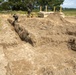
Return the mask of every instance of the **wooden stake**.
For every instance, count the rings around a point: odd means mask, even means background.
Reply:
[[[60,12],[62,12],[62,7],[60,7]]]
[[[40,11],[42,11],[42,6],[40,6]]]
[[[47,11],[47,4],[46,6],[46,13]]]

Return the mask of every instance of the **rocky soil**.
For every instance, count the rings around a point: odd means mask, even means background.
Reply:
[[[72,22],[74,21],[71,22],[65,18],[61,17],[58,13],[53,13],[55,14],[50,14],[48,17],[44,18],[27,18],[24,16],[19,16],[19,21],[14,24],[16,25],[13,25],[13,19],[11,15],[1,15],[0,18],[0,75],[76,75],[76,23]],[[75,18],[74,20],[76,20]]]

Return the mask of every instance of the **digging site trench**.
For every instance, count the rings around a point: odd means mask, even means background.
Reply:
[[[76,23],[71,22],[66,18],[61,17],[59,13],[53,13],[48,16],[49,17],[43,18],[28,18],[24,16],[19,15],[19,21],[14,24],[13,23],[13,19],[11,15],[1,15],[0,18],[1,22],[0,23],[0,75],[76,75]],[[74,20],[76,20],[75,18]]]

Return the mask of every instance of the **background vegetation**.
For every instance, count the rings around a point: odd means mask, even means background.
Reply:
[[[8,13],[6,14],[12,13],[10,14],[16,13],[25,14],[27,10],[27,6],[29,2],[31,2],[33,6],[33,12],[36,12],[34,13],[39,12],[39,7],[42,6],[43,8],[42,9],[44,12],[46,4],[48,7],[48,11],[53,11],[54,6],[56,6],[57,11],[60,7],[60,5],[65,1],[63,0],[0,0],[0,13]],[[72,8],[63,8],[63,11],[66,16],[76,16],[76,9]]]
[[[76,8],[64,8],[63,11],[63,13],[67,16],[76,16]]]
[[[50,8],[49,9],[53,10],[54,5],[55,6],[58,7],[65,1],[63,0],[5,0],[7,1],[3,0],[0,0],[0,10],[25,10],[23,11],[27,10],[27,5],[30,1],[33,6],[33,9],[38,9],[40,5],[41,6],[43,7],[42,10],[44,10],[46,5]]]

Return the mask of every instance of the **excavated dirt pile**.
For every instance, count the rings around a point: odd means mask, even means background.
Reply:
[[[44,18],[27,18],[23,16],[19,16],[19,21],[17,22],[13,25],[13,21],[12,18],[13,17],[9,18],[10,16],[7,16],[9,17],[2,15],[4,16],[0,17],[1,19],[4,18],[6,18],[1,21],[2,26],[0,34],[1,39],[0,44],[0,54],[1,52],[0,59],[1,57],[0,64],[1,68],[0,71],[0,75],[76,75],[76,24],[71,23],[68,21],[64,19],[66,18],[61,17],[59,13],[52,13],[54,14],[50,14],[48,17]],[[7,20],[8,19],[8,22]]]
[[[75,28],[76,28],[75,24],[73,24],[67,21],[62,17],[61,17],[59,13],[54,13],[50,14],[47,18],[40,18],[42,19],[38,18],[30,18],[26,19],[28,18],[23,18],[22,20],[22,17],[19,23],[15,23],[15,25],[13,25],[13,22],[14,21],[8,20],[14,27],[15,30],[23,41],[28,42],[32,45],[35,46],[41,46],[46,44],[50,44],[48,43],[55,41],[59,41],[57,42],[53,42],[58,45],[58,42],[62,42],[60,41],[67,43],[68,43],[68,42],[71,38],[69,37],[74,37],[71,39],[75,39],[76,32]],[[64,38],[65,36],[65,40]],[[72,36],[69,36],[70,35]]]

